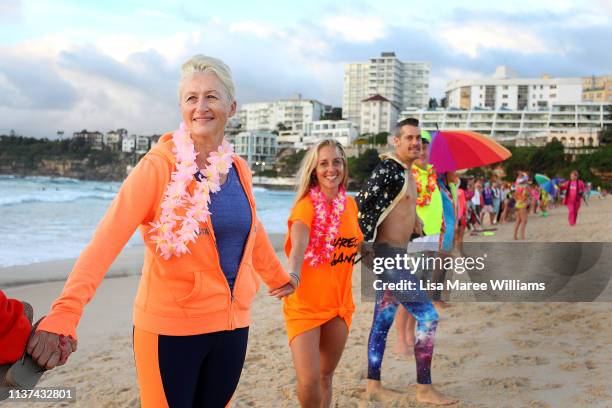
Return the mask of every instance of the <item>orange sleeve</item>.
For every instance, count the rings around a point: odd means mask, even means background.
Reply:
[[[71,336],[76,339],[76,329],[85,305],[91,300],[108,269],[140,224],[147,224],[153,220],[165,187],[170,177],[170,164],[161,157],[149,154],[143,158],[126,179],[95,231],[92,239],[82,252],[76,262],[59,298],[52,304],[50,312],[36,329]]]
[[[314,208],[312,203],[308,196],[298,201],[292,210],[289,220],[289,230],[291,229],[291,225],[296,221],[300,221],[310,228],[314,219]]]
[[[290,277],[283,267],[265,230],[262,223],[257,218],[256,225],[256,230],[255,245],[253,251],[253,266],[255,270],[261,277],[269,288],[274,289],[289,283]]]
[[[288,228],[285,240],[285,244],[284,248],[286,257],[289,257],[290,255],[292,245],[291,240],[291,230],[292,224],[296,221],[300,221],[305,224],[310,229],[314,218],[314,208],[311,201],[308,196],[298,201],[292,209],[288,221]]]

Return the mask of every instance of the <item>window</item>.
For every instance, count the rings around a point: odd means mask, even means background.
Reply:
[[[508,95],[504,94],[503,96],[502,94],[502,99],[508,99]]]
[[[503,90],[508,90],[508,86],[506,85],[504,85],[503,88]]]

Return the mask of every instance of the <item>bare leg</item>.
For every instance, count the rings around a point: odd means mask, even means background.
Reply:
[[[528,219],[528,212],[526,209],[522,209],[521,212],[522,221],[521,230],[521,239],[524,240],[525,240],[525,232]]]
[[[327,408],[331,406],[332,396],[332,387],[333,375],[342,355],[348,335],[348,329],[344,320],[338,316],[321,326],[320,335],[320,343],[319,347],[320,353],[320,381],[322,392],[321,408]]]
[[[518,240],[518,233],[519,227],[521,223],[521,219],[520,212],[522,210],[517,210],[516,216],[516,220],[514,228],[514,240]]]
[[[415,319],[403,308],[398,308],[395,318],[395,322],[397,333],[397,342],[395,351],[400,354],[408,356],[413,354],[414,342],[414,337]]]
[[[320,381],[320,361],[319,348],[321,332],[321,328],[318,327],[298,335],[291,341],[290,346],[297,378],[297,392],[300,405],[304,408],[320,408],[322,401],[322,395]]]

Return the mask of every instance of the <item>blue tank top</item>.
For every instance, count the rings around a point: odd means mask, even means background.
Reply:
[[[252,216],[249,201],[242,186],[234,165],[231,166],[226,181],[218,192],[211,194],[211,201],[209,207],[216,240],[218,254],[222,270],[228,282],[230,289],[233,290],[233,288],[251,226]]]

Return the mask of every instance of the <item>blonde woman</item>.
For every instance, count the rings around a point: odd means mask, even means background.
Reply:
[[[296,201],[288,221],[288,232],[285,249],[289,262],[289,274],[299,282],[296,292],[284,299],[284,311],[289,341],[297,376],[297,386],[298,398],[302,407],[329,407],[331,403],[333,373],[341,357],[348,334],[354,307],[351,289],[353,264],[363,237],[357,221],[357,206],[353,198],[346,195],[345,190],[348,178],[347,160],[342,146],[334,140],[324,140],[308,152],[301,165]]]

